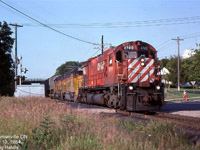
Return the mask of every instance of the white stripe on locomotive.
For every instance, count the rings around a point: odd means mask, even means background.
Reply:
[[[130,82],[134,83],[137,82],[142,76],[149,68],[154,62],[153,58],[145,67],[142,71],[138,73],[136,77]],[[136,74],[140,67],[136,67],[139,68],[134,70],[131,72],[131,75],[129,79],[135,74]],[[146,57],[145,62],[147,62],[148,58],[147,59]]]
[[[155,67],[153,67],[149,73],[143,78],[141,82],[142,82],[146,81],[149,77],[152,77],[150,76],[154,73]],[[150,78],[150,80],[151,80],[151,79]]]
[[[136,72],[137,74],[137,72],[141,67],[141,66],[139,63],[135,68],[131,68],[140,60],[140,58],[136,58],[128,67],[128,71],[131,69],[135,69],[128,75],[128,79],[130,79]],[[148,61],[149,58],[145,58],[145,62]]]
[[[141,58],[138,58],[134,59],[134,60],[130,65],[129,63],[128,69],[131,69],[140,59]],[[129,58],[129,60],[130,60],[130,59]]]
[[[137,58],[129,65],[128,72],[130,69],[134,69],[128,76],[128,80],[130,80],[134,74],[138,73],[137,72],[141,67],[141,66],[139,63],[135,68],[131,68],[140,60],[140,56],[139,58]],[[144,58],[144,62],[147,62],[149,58]],[[138,75],[137,74],[137,76],[138,76]]]

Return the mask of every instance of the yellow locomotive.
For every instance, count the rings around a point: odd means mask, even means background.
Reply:
[[[82,86],[82,71],[80,67],[78,66],[74,68],[66,73],[62,75],[56,76],[56,77],[54,76],[50,78],[49,77],[49,81],[53,82],[55,83],[50,85],[55,85],[51,88],[50,86],[51,90],[52,88],[50,96],[53,98],[61,99],[63,100],[76,101],[76,100],[78,96],[78,91]],[[54,80],[50,79],[53,78],[54,78]]]

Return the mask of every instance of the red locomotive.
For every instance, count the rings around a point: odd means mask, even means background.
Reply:
[[[144,42],[140,41],[135,41],[133,42],[127,42],[120,45],[116,47],[111,48],[107,50],[101,55],[89,59],[85,62],[79,68],[77,73],[71,72],[71,74],[78,74],[79,78],[78,81],[76,81],[79,86],[72,86],[78,88],[73,90],[78,92],[74,93],[75,101],[84,103],[102,105],[110,107],[119,108],[123,110],[133,111],[150,110],[155,110],[159,108],[164,105],[164,86],[161,82],[160,68],[157,64],[157,52],[154,47]],[[57,80],[55,86],[59,81]],[[72,85],[71,83],[66,85]],[[70,93],[69,91],[64,93]],[[57,91],[53,91],[56,93]]]
[[[79,90],[79,102],[86,102],[92,104],[106,105],[110,107],[125,109],[129,111],[145,110],[149,110],[158,109],[164,105],[164,87],[161,82],[160,69],[157,65],[157,51],[150,45],[141,41],[137,41],[133,42],[127,42],[120,45],[116,47],[106,50],[102,55],[92,58],[88,59],[88,61],[83,64],[83,75],[82,86]]]

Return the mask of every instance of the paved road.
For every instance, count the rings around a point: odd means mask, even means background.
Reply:
[[[180,102],[167,102],[165,107],[164,105],[163,108],[162,106],[161,112],[165,112],[175,114],[183,115],[187,116],[200,117],[200,100],[195,100],[197,101]]]
[[[199,117],[200,119],[200,100],[196,101],[180,102],[167,102],[166,105],[161,108],[160,112],[164,112],[174,114],[176,114],[188,116]],[[97,113],[103,113],[101,112],[108,113],[115,113],[115,110],[113,109],[91,105],[80,104],[67,102],[66,104],[71,106],[72,108],[77,109],[77,108],[81,110],[90,111]]]

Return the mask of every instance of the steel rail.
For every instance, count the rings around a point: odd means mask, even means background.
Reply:
[[[181,127],[186,129],[190,129],[195,131],[200,132],[200,118],[184,116],[171,114],[164,113],[158,112],[139,113],[137,112],[129,112],[118,110],[117,109],[117,113],[121,114],[122,115],[134,117],[145,120],[162,121],[169,122],[167,123],[172,123],[178,127]]]

